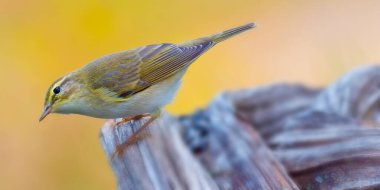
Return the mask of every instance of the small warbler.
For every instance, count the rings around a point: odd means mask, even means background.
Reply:
[[[254,23],[245,25],[212,35],[176,44],[166,43],[161,44],[149,45],[104,56],[93,61],[79,69],[63,76],[52,83],[49,88],[46,94],[43,113],[38,121],[42,121],[49,113],[77,114],[100,118],[114,119],[115,118],[121,118],[125,121],[136,119],[150,115],[150,119],[128,140],[127,144],[131,144],[135,142],[139,133],[159,116],[161,108],[167,104],[170,103],[179,87],[181,79],[189,66],[202,54],[218,43],[224,40],[242,32],[255,27]]]

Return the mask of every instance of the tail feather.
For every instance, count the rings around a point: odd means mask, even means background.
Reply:
[[[214,43],[218,43],[243,32],[253,28],[256,26],[255,23],[250,23],[248,24],[234,28],[227,30],[217,34],[213,35],[210,36],[212,42],[213,41]]]
[[[200,44],[206,42],[212,42],[215,44],[216,44],[229,38],[236,35],[253,28],[257,25],[254,23],[250,23],[245,25],[230,29],[219,33],[204,37],[188,41],[179,44],[177,45],[186,46],[191,46]]]

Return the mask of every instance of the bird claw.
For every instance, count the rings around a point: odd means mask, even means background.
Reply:
[[[112,159],[113,159],[117,156],[122,156],[124,152],[124,150],[130,146],[136,143],[146,137],[149,136],[149,133],[147,133],[143,130],[147,127],[160,115],[160,110],[153,115],[153,116],[150,114],[144,114],[131,117],[123,118],[123,120],[129,119],[138,120],[136,119],[140,119],[143,117],[150,116],[152,117],[132,135],[127,139],[127,141],[121,144],[116,145],[116,147],[114,152],[112,155]]]
[[[142,140],[147,137],[151,135],[150,134],[146,132],[140,132],[139,134],[135,134],[128,138],[127,141],[121,144],[116,145],[116,147],[114,153],[112,155],[112,159],[114,159],[116,157],[121,157],[126,149],[135,144],[139,141]]]
[[[119,126],[126,122],[133,120],[138,120],[144,117],[150,116],[150,114],[140,114],[142,115],[130,116],[122,118],[122,120],[115,123],[115,126]]]
[[[117,157],[121,157],[122,154],[123,156],[124,150],[125,149],[118,147],[121,145],[117,145],[115,150],[112,155],[111,158],[113,160]]]
[[[115,126],[119,126],[122,125],[122,124],[127,122],[133,120],[132,117],[126,117],[122,118],[120,121],[116,121],[115,119]]]

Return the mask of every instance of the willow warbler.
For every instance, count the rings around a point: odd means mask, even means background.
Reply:
[[[224,40],[242,32],[255,27],[255,23],[252,23],[209,36],[177,44],[165,43],[161,44],[149,45],[104,56],[93,61],[81,68],[58,79],[51,84],[46,94],[43,112],[39,120],[41,121],[50,113],[75,114],[85,115],[98,118],[124,118],[125,121],[142,117],[149,116],[150,118],[136,134],[147,126],[159,116],[161,108],[167,104],[170,103],[179,87],[181,79],[189,66],[202,54],[218,43]]]

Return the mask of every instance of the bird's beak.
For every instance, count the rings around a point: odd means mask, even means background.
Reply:
[[[52,106],[50,105],[46,105],[44,108],[44,110],[39,120],[40,123],[49,113],[51,113]]]

